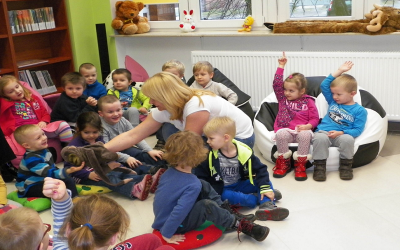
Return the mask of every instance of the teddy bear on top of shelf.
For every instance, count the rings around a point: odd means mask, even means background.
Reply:
[[[144,8],[144,4],[141,2],[134,2],[130,0],[126,0],[124,1],[117,1],[115,5],[116,9],[116,16],[113,20],[111,26],[120,34],[124,35],[128,35],[139,34],[149,32],[150,26],[146,17],[139,16],[139,12]]]

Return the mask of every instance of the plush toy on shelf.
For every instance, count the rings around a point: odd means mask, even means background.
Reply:
[[[141,2],[134,2],[130,0],[126,0],[124,1],[117,1],[115,5],[116,9],[116,16],[113,20],[111,26],[120,34],[124,35],[128,35],[139,34],[149,32],[150,26],[146,17],[139,16],[139,12],[144,8],[144,4]]]
[[[384,7],[374,4],[374,8],[369,13],[365,14],[365,19],[351,20],[304,20],[288,21],[280,23],[263,23],[266,27],[273,30],[273,33],[343,33],[348,32],[361,33],[371,35],[376,35],[387,34],[399,31],[400,29],[400,10],[392,7]]]
[[[242,26],[243,28],[237,31],[241,32],[243,31],[250,32],[252,28],[252,26],[251,26],[254,22],[254,18],[250,15],[245,18],[244,23]]]
[[[195,29],[195,24],[193,20],[192,19],[193,10],[190,10],[189,13],[185,10],[183,12],[185,16],[184,17],[184,22],[181,22],[179,26],[182,32],[193,32]]]

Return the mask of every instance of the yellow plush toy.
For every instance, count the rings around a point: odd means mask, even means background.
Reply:
[[[254,18],[250,15],[245,18],[244,23],[242,26],[243,28],[237,31],[241,32],[243,31],[250,32],[252,28],[252,26],[251,26],[254,22]]]

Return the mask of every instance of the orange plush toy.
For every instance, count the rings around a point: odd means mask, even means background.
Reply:
[[[128,0],[124,1],[117,1],[115,6],[116,8],[116,16],[113,20],[111,25],[119,34],[128,35],[139,34],[149,32],[150,26],[146,17],[139,16],[139,12],[144,8],[144,4],[141,2],[135,2]]]
[[[281,23],[264,23],[264,25],[273,30],[274,33],[342,33],[349,32],[362,33],[370,35],[378,35],[391,33],[400,30],[400,10],[392,7],[382,7],[378,5],[374,5],[374,9],[371,10],[370,13],[365,14],[365,19],[342,21],[338,20],[306,21],[288,21]]]

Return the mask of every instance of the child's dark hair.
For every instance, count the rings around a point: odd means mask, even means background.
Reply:
[[[126,76],[129,82],[130,80],[131,82],[131,72],[128,70],[124,68],[120,68],[115,70],[112,72],[112,78],[114,75],[118,75],[122,74]]]
[[[102,125],[100,117],[97,113],[92,111],[87,111],[89,112],[85,112],[79,115],[76,122],[76,126],[77,132],[76,134],[80,134],[87,126],[90,126],[99,130],[100,134],[102,131]]]
[[[79,68],[79,72],[81,72],[82,68],[83,69],[89,70],[96,67],[91,63],[84,63],[82,64],[81,64]]]
[[[79,200],[74,206],[69,216],[65,219],[59,235],[65,235],[68,227],[70,231],[68,237],[67,235],[69,249],[74,250],[87,250],[107,246],[111,238],[112,237],[117,234],[120,240],[124,239],[129,228],[130,220],[129,216],[122,206],[112,199],[104,195],[94,194]]]
[[[78,72],[69,72],[62,76],[61,81],[62,86],[64,87],[69,83],[73,84],[74,85],[82,85],[85,89],[86,87],[85,78]]]
[[[170,136],[167,141],[165,147],[166,152],[163,157],[171,166],[176,167],[179,165],[194,167],[198,166],[202,161],[206,160],[208,151],[201,136],[191,131],[181,131]]]
[[[294,73],[290,75],[285,79],[285,82],[295,83],[296,87],[297,85],[298,90],[306,89],[307,87],[307,81],[304,75],[300,73]]]

